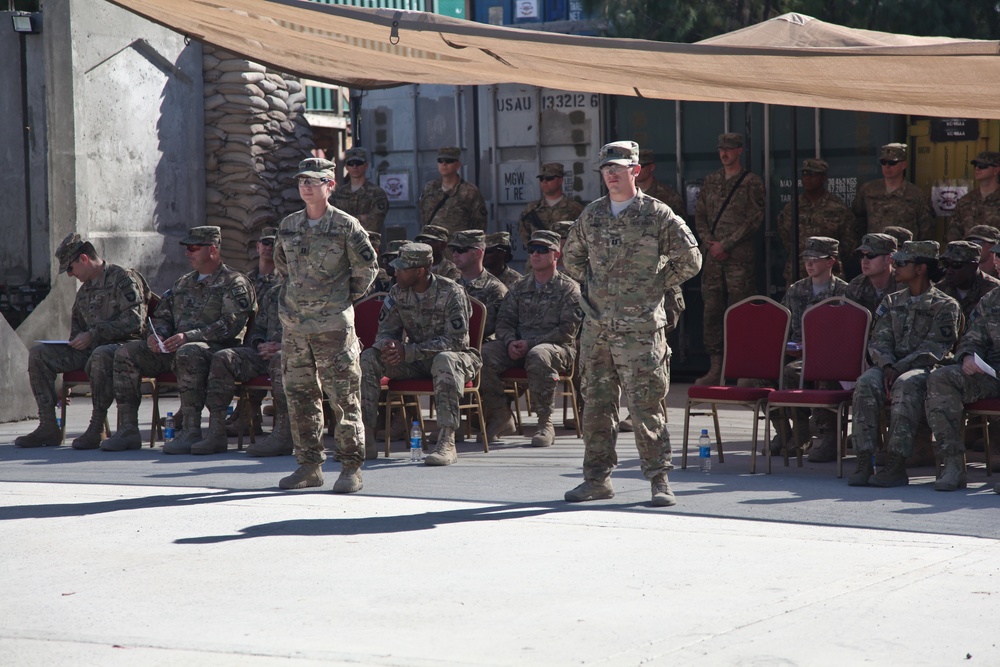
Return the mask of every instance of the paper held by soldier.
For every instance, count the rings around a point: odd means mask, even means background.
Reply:
[[[58,345],[68,345],[70,341],[68,340],[37,340],[36,342],[41,344]]]
[[[974,353],[973,356],[974,361],[978,368],[993,378],[997,378],[997,374],[994,368],[989,365],[976,353]]]

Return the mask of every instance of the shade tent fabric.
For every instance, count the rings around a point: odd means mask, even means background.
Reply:
[[[303,0],[106,0],[186,35],[301,77],[364,89],[411,83],[465,85],[515,83],[572,91],[676,100],[741,102],[947,117],[1000,118],[1000,42],[916,37],[849,29],[791,13],[696,45],[558,34],[481,24],[426,13],[322,4]]]

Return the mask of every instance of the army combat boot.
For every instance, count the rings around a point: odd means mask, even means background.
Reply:
[[[437,442],[432,453],[426,456],[424,460],[426,466],[446,466],[456,463],[458,459],[455,442],[454,429],[448,428],[441,428],[439,433]]]
[[[263,417],[261,410],[262,407],[261,402],[251,396],[249,410],[242,399],[238,401],[236,409],[234,411],[234,418],[225,425],[226,435],[230,437],[238,437],[241,433],[246,436],[250,434],[248,414],[252,415],[252,419],[254,430],[254,435],[263,435],[262,423]]]
[[[666,507],[676,505],[676,499],[674,494],[670,488],[666,473],[659,473],[651,479],[652,505],[655,507]]]
[[[359,464],[344,463],[340,475],[334,484],[332,489],[333,493],[345,494],[360,491],[363,487]]]
[[[95,409],[92,413],[90,423],[85,432],[72,441],[72,448],[80,450],[96,449],[100,447],[104,434],[104,423],[106,419],[106,411],[99,411]]]
[[[848,479],[848,486],[869,486],[869,480],[874,474],[873,453],[866,451],[857,452],[856,470]]]
[[[194,408],[189,406],[182,406],[182,410],[185,415],[184,426],[178,431],[174,440],[164,444],[163,451],[164,454],[190,454],[192,445],[203,439],[201,425],[201,410],[194,410]]]
[[[602,499],[606,499],[614,497],[615,493],[609,475],[601,479],[586,479],[583,483],[564,494],[564,499],[568,502],[579,502]]]
[[[967,488],[967,478],[964,457],[960,455],[946,455],[944,458],[944,465],[940,478],[935,481],[934,488],[938,491],[954,491],[959,488]]]
[[[15,446],[25,448],[31,448],[45,446],[58,446],[62,444],[63,435],[61,429],[56,420],[54,407],[52,408],[39,410],[39,423],[36,429],[30,433],[16,438],[14,442]]]
[[[117,410],[118,427],[116,432],[109,438],[100,443],[100,448],[105,451],[123,451],[137,449],[141,449],[142,443],[138,425],[138,405],[123,404],[119,402]]]
[[[489,443],[497,442],[505,435],[510,435],[516,433],[516,424],[511,410],[504,405],[503,410],[499,409],[492,411],[491,417],[486,426],[486,436]]]
[[[909,481],[906,471],[904,457],[898,452],[893,451],[888,453],[886,465],[869,479],[869,485],[888,488],[892,487],[908,485]]]
[[[290,475],[279,480],[279,488],[284,489],[298,489],[322,486],[324,482],[321,465],[316,463],[308,463],[300,465],[298,469]]]
[[[293,446],[290,424],[287,411],[282,411],[276,417],[275,425],[271,433],[268,437],[249,445],[246,451],[248,457],[257,457],[285,456],[292,454]]]
[[[539,413],[538,426],[536,431],[531,441],[531,447],[548,447],[553,444],[555,435],[555,429],[551,419],[551,413],[547,414],[543,414]]]
[[[696,380],[694,384],[698,386],[712,386],[719,385],[721,381],[722,367],[722,355],[713,355],[710,355],[710,368],[706,374]]]
[[[208,435],[205,438],[191,444],[190,453],[197,455],[204,455],[227,452],[228,446],[228,438],[225,423],[226,414],[225,410],[212,410],[210,413],[210,422]]]

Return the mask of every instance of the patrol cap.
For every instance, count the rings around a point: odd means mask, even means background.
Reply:
[[[561,239],[567,239],[569,231],[575,222],[570,220],[560,221],[553,223],[551,231],[558,233]]]
[[[261,231],[258,241],[262,241],[266,239],[276,239],[278,229],[275,227],[264,227]]]
[[[381,243],[381,234],[372,230],[367,232],[369,240],[373,247],[376,248],[380,247]]]
[[[982,151],[977,156],[977,157],[969,163],[974,166],[993,167],[1000,167],[1000,152],[990,151]]]
[[[452,235],[451,239],[448,243],[448,247],[457,248],[477,248],[485,250],[486,245],[485,240],[485,233],[480,230],[465,230],[459,231]]]
[[[720,134],[718,138],[717,148],[722,149],[726,149],[743,148],[743,136],[738,133],[729,132],[727,133]]]
[[[828,163],[822,159],[814,158],[808,158],[803,160],[802,171],[807,172],[827,174],[828,169]]]
[[[838,257],[839,253],[839,241],[830,237],[816,236],[806,238],[803,251],[801,257],[812,257],[819,258]]]
[[[902,161],[907,159],[907,145],[902,143],[890,143],[881,147],[881,159]]]
[[[336,166],[334,162],[321,158],[308,158],[299,163],[296,178],[320,178],[329,179],[333,177],[333,172]]]
[[[390,266],[397,270],[421,267],[428,267],[432,265],[433,261],[433,250],[429,245],[422,243],[406,243],[399,248],[399,253],[398,257],[390,262]]]
[[[180,245],[202,245],[206,246],[213,245],[218,247],[221,246],[221,228],[217,226],[197,226],[189,229],[188,235],[180,241]]]
[[[389,242],[385,251],[379,254],[380,256],[385,257],[393,256],[392,257],[398,256],[400,248],[411,242],[405,239],[397,239]]]
[[[440,159],[451,159],[461,161],[461,149],[457,147],[439,147],[437,157]]]
[[[978,244],[968,241],[963,240],[953,241],[948,243],[945,249],[940,255],[939,259],[963,263],[979,263],[981,252],[981,248]]]
[[[557,232],[546,230],[537,230],[531,236],[529,242],[529,247],[533,245],[541,245],[557,251],[561,249],[561,238]]]
[[[368,163],[368,154],[366,149],[362,147],[357,146],[349,149],[345,152],[345,163],[354,160],[358,160]]]
[[[654,151],[651,149],[641,149],[639,152],[639,164],[642,165],[654,164],[656,161]]]
[[[446,228],[436,225],[425,225],[415,237],[415,241],[427,240],[438,241],[447,243],[450,235],[448,230]]]
[[[872,233],[864,235],[861,241],[861,245],[855,250],[859,252],[866,252],[878,255],[888,255],[896,251],[898,247],[897,239],[889,234],[881,233]]]
[[[65,237],[55,251],[54,256],[58,259],[59,265],[59,273],[65,273],[68,269],[69,265],[78,257],[87,250],[93,248],[90,242],[82,240],[79,234],[75,233],[71,233]]]
[[[565,173],[564,166],[560,163],[552,162],[550,163],[546,163],[542,165],[540,172],[536,177],[540,179],[548,177],[553,177],[560,178],[564,177]]]
[[[906,242],[913,240],[913,232],[906,228],[898,226],[887,226],[882,231],[882,233],[892,236],[897,240],[897,244],[901,245]]]
[[[987,225],[976,225],[971,228],[964,238],[967,241],[982,241],[992,245],[1000,242],[1000,230],[994,227]]]
[[[901,249],[891,255],[892,260],[907,261],[923,259],[926,260],[934,260],[938,259],[938,254],[939,246],[938,242],[929,240],[922,240],[920,241],[910,241],[906,242],[902,245]]]
[[[599,168],[609,164],[615,164],[627,166],[633,166],[639,163],[639,148],[637,143],[633,141],[620,141],[607,144],[602,147],[599,154]]]

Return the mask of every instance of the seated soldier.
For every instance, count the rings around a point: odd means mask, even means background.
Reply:
[[[975,242],[963,241],[951,241],[940,255],[939,264],[944,271],[944,276],[935,286],[944,293],[958,301],[966,321],[982,297],[1000,285],[1000,280],[980,271],[980,247]]]
[[[493,339],[497,315],[501,303],[508,292],[508,288],[484,268],[483,261],[485,246],[485,234],[479,230],[457,231],[447,245],[453,252],[454,263],[460,272],[460,277],[457,281],[466,291],[470,297],[477,299],[486,306],[486,320],[483,341]]]
[[[928,377],[937,366],[950,360],[952,348],[957,340],[961,314],[958,302],[934,287],[931,281],[937,270],[938,243],[934,241],[912,241],[903,244],[901,249],[892,255],[897,281],[906,288],[885,297],[878,308],[868,350],[873,365],[859,379],[854,391],[852,409],[853,415],[852,440],[857,456],[857,468],[848,481],[849,485],[891,487],[909,484],[904,461],[912,452],[916,432],[924,417],[924,402]],[[874,449],[879,439],[882,412],[891,400],[886,465],[874,474]]]
[[[366,448],[373,448],[381,381],[382,376],[397,379],[433,377],[434,394],[438,416],[439,435],[434,451],[425,458],[425,463],[434,467],[456,463],[455,431],[460,424],[459,403],[465,383],[472,379],[482,364],[479,353],[470,347],[469,328],[471,304],[464,290],[453,281],[431,273],[433,251],[427,244],[411,243],[401,247],[399,257],[392,262],[397,282],[384,302],[379,318],[379,328],[374,347],[362,351],[362,415],[365,428]]]
[[[872,316],[884,297],[898,290],[890,257],[898,249],[895,237],[882,233],[865,234],[856,252],[861,256],[861,274],[852,279],[848,285],[844,296],[868,309]]]
[[[62,441],[62,432],[55,415],[57,396],[55,386],[56,374],[74,370],[85,370],[91,380],[92,412],[89,427],[71,445],[76,449],[94,449],[100,446],[107,414],[113,399],[113,361],[116,350],[127,341],[140,339],[145,326],[148,288],[144,279],[138,272],[112,264],[99,257],[92,243],[73,233],[65,237],[55,252],[60,272],[77,279],[82,285],[76,294],[72,309],[70,334],[68,345],[37,343],[29,349],[28,372],[39,415],[39,425],[33,432],[15,439],[15,447],[59,446]]]
[[[993,226],[980,224],[972,227],[963,239],[975,243],[981,248],[980,261],[980,269],[983,273],[995,277],[999,277],[994,262],[994,254],[991,250],[998,243],[1000,243],[1000,230]]]
[[[138,420],[142,378],[173,371],[177,377],[184,425],[174,440],[164,445],[165,454],[190,453],[193,444],[202,440],[201,413],[205,403],[207,379],[212,355],[220,349],[240,345],[239,336],[257,307],[253,287],[246,275],[227,267],[220,258],[221,230],[218,226],[194,226],[181,242],[193,271],[180,278],[163,298],[152,316],[153,331],[145,341],[133,341],[121,347],[114,356],[114,392],[118,407],[118,431],[101,445],[102,450],[119,451],[142,448]]]
[[[815,236],[805,239],[801,258],[808,276],[790,285],[782,302],[791,312],[791,327],[789,343],[801,346],[803,338],[802,317],[808,307],[827,298],[844,295],[848,284],[833,273],[839,273],[839,241],[830,237]],[[788,420],[774,411],[770,414],[776,433],[770,454],[778,454],[783,442],[790,454],[799,446],[809,443],[812,435],[808,456],[809,462],[830,462],[836,459],[836,418],[833,412],[825,409],[810,411],[806,409],[794,409],[793,414],[794,423],[793,438],[788,438]],[[802,369],[802,360],[795,360],[785,366],[783,384],[786,389],[799,388]],[[808,418],[808,432],[805,425]]]
[[[523,276],[508,266],[513,257],[509,232],[497,232],[486,236],[485,241],[484,267],[499,279],[509,289]]]
[[[433,265],[430,271],[436,275],[440,275],[453,280],[458,280],[460,276],[459,270],[449,258],[444,255],[451,234],[446,228],[435,225],[425,225],[415,237],[415,242],[424,243],[431,247],[433,251]]]
[[[375,279],[367,291],[365,297],[382,292],[388,292],[392,284],[392,279],[386,267],[386,258],[394,259],[397,253],[392,253],[388,252],[380,254],[381,242],[381,234],[374,232],[368,232],[369,238],[372,246],[379,258],[378,272]],[[395,243],[400,244],[404,242],[391,242],[390,247]]]
[[[487,418],[487,436],[491,442],[514,431],[514,421],[508,405],[500,375],[510,368],[523,367],[526,371],[534,409],[538,416],[538,426],[531,444],[536,447],[547,447],[553,444],[555,433],[551,418],[558,378],[573,369],[576,337],[583,315],[580,305],[580,288],[576,282],[558,271],[556,267],[561,254],[558,233],[543,230],[534,232],[527,247],[533,273],[517,282],[504,300],[497,319],[496,339],[483,347],[483,370],[481,391]]]
[[[282,378],[281,352],[282,340],[282,325],[277,313],[282,285],[276,284],[262,296],[252,331],[247,336],[242,346],[223,349],[214,353],[209,370],[205,403],[210,413],[209,435],[202,440],[191,445],[191,454],[210,454],[227,451],[228,439],[225,426],[226,410],[234,395],[236,382],[246,382],[260,375],[270,375],[275,408],[275,426],[268,438],[249,445],[246,455],[254,457],[292,455],[293,445]]]

